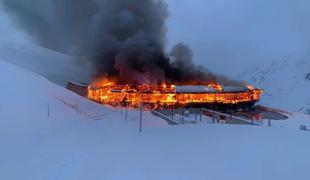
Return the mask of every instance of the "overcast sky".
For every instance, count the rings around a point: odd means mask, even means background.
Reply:
[[[189,44],[195,52],[195,62],[205,65],[208,68],[226,74],[228,67],[234,67],[234,69],[243,68],[258,63],[265,63],[282,57],[288,54],[295,53],[301,53],[310,49],[310,13],[309,9],[310,5],[310,0],[167,0],[170,11],[170,17],[168,23],[168,35],[169,47],[177,42],[182,41]],[[0,9],[0,41],[12,41],[29,42],[30,37],[18,31],[12,22],[4,12]],[[244,65],[241,68],[240,64]]]
[[[19,30],[18,31],[18,27],[15,26],[12,19],[4,12],[1,6],[1,0],[0,1],[0,42],[30,42],[30,37],[26,35],[26,34]]]
[[[310,49],[310,0],[167,0],[170,6],[171,14],[169,21],[169,42],[172,44],[178,41],[184,41],[190,44],[195,52],[195,58],[196,62],[203,64],[210,69],[215,69],[223,72],[228,69],[227,66],[238,69],[240,63],[235,63],[236,61],[243,62],[244,66],[242,68],[252,64],[263,63],[280,58],[288,54],[295,53],[300,53]]]

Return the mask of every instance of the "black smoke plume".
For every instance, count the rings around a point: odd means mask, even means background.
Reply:
[[[94,70],[94,76],[98,76],[117,77],[120,83],[159,83],[163,81],[177,83],[186,83],[190,82],[203,83],[213,81],[217,81],[228,84],[232,82],[223,77],[218,76],[193,63],[193,53],[188,46],[181,43],[172,48],[170,53],[165,53],[166,35],[166,21],[169,13],[165,0],[39,0],[2,0],[2,3],[6,10],[16,18],[17,23],[41,45],[47,48],[75,55],[87,65],[90,65]]]

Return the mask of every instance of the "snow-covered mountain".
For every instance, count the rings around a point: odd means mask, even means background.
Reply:
[[[239,79],[244,80],[258,87],[266,89],[261,102],[262,104],[274,107],[282,108],[286,110],[310,113],[310,97],[309,93],[310,89],[310,53],[307,53],[302,56],[293,55],[285,57],[281,60],[274,61],[269,64],[262,65],[253,67],[242,73],[236,78]],[[84,69],[79,66],[73,57],[47,49],[32,44],[10,43],[0,43],[0,57],[1,59],[13,64],[30,70],[62,86],[66,86],[67,82],[71,80],[79,82],[88,82],[90,79],[90,71]]]
[[[269,106],[281,108],[286,109],[292,111],[297,111],[301,112],[310,113],[310,51],[302,55],[293,55],[287,56],[280,60],[274,61],[269,64],[260,65],[249,69],[245,72],[241,74],[238,78],[245,80],[265,90],[261,103]]]
[[[310,113],[310,51],[301,56],[295,55],[288,56],[280,60],[274,61],[269,64],[265,64],[251,68],[237,76],[237,79],[245,80],[252,84],[265,90],[263,97],[260,103],[273,107],[280,108],[291,111]],[[66,86],[68,81],[86,82],[90,82],[90,71],[84,69],[79,66],[73,57],[31,44],[11,43],[0,43],[0,57],[1,59],[13,64],[30,70],[62,86]]]
[[[309,170],[310,132],[299,130],[301,124],[310,127],[310,116],[300,113],[287,113],[289,119],[285,121],[272,120],[272,127],[267,127],[265,121],[263,126],[254,126],[219,124],[200,124],[169,126],[167,122],[147,112],[143,112],[143,132],[139,134],[139,112],[135,110],[129,110],[126,121],[123,112],[116,108],[99,105],[75,94],[63,88],[69,80],[78,81],[88,81],[90,77],[89,71],[80,67],[73,57],[30,44],[0,42],[0,180],[146,180],[236,180],[286,180],[299,179],[306,180],[309,176]],[[252,68],[237,77],[246,80],[266,91],[262,100],[263,104],[295,111],[310,112],[310,53],[303,56],[291,56],[275,62]],[[210,44],[215,49],[222,51],[223,47]],[[219,66],[225,68],[230,65],[224,64]],[[0,28],[1,33],[9,30]],[[8,36],[6,40],[10,42],[12,38]],[[247,53],[246,57],[250,57],[252,53]],[[232,46],[236,39],[232,38]],[[20,41],[19,35],[15,41]],[[206,9],[201,5],[202,11]],[[228,31],[230,38],[232,33]],[[223,24],[213,21],[217,24]]]
[[[74,58],[67,55],[44,48],[33,44],[0,42],[0,57],[1,59],[10,63],[29,70],[34,72],[48,79],[53,82],[66,87],[68,81],[88,82],[91,76],[90,71],[78,65]]]
[[[232,179],[246,179],[259,180],[279,179],[283,180],[300,179],[306,179],[308,175],[309,158],[305,158],[310,150],[309,138],[310,134],[297,130],[300,123],[310,124],[309,117],[297,114],[283,126],[289,128],[223,125],[206,124],[178,126],[168,126],[166,122],[146,112],[143,113],[143,133],[138,133],[139,121],[139,112],[129,111],[127,122],[120,111],[112,108],[107,108],[89,101],[33,73],[6,63],[0,60],[0,80],[1,84],[0,93],[0,179],[16,180],[20,179],[29,180],[56,179],[60,180],[97,179],[113,180],[124,179],[147,180],[158,179],[177,180]]]

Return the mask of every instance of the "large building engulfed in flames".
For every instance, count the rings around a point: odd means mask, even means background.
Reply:
[[[137,85],[133,86],[127,85],[118,85],[112,81],[102,80],[91,84],[88,88],[88,98],[99,103],[117,106],[122,106],[139,107],[142,103],[145,108],[149,109],[172,108],[201,107],[216,109],[245,109],[252,108],[258,100],[260,100],[263,90],[251,87],[222,86],[216,83],[210,83],[207,85],[168,85],[164,84],[160,85]]]

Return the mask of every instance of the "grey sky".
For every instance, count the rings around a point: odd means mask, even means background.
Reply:
[[[233,67],[237,70],[253,64],[264,63],[292,53],[299,53],[309,49],[310,37],[310,13],[309,9],[310,5],[310,0],[167,0],[170,6],[171,14],[169,21],[169,40],[170,44],[183,40],[191,45],[195,53],[195,60],[209,68],[224,73],[232,69],[227,67]],[[240,63],[244,65],[240,68]]]
[[[227,67],[233,67],[233,71],[237,71],[253,64],[268,62],[292,53],[299,53],[310,49],[310,12],[308,9],[310,6],[310,0],[167,0],[170,11],[170,17],[168,23],[169,35],[168,33],[169,47],[178,42],[183,41],[191,46],[195,54],[195,62],[205,65],[209,69],[225,74],[229,74],[232,68]],[[12,22],[0,8],[0,41],[18,41],[29,42],[29,38],[23,33],[18,32]],[[239,64],[243,64],[242,68]]]
[[[0,5],[0,41],[3,42],[28,42],[30,41],[29,36],[28,36],[24,33],[21,31],[17,29],[19,28],[15,26],[14,20],[7,15],[2,9],[1,4]]]

